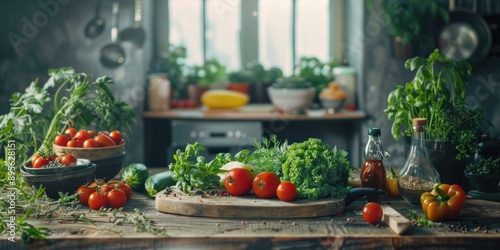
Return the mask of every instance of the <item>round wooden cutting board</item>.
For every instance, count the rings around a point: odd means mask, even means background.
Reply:
[[[252,194],[239,197],[233,196],[220,196],[207,194],[204,198],[200,195],[191,195],[185,194],[177,190],[173,190],[169,195],[162,191],[157,194],[155,200],[155,206],[158,211],[167,213],[191,216],[222,218],[298,218],[317,217],[335,215],[344,212],[345,208],[345,200],[329,198],[315,201],[301,200],[290,202],[281,201],[277,198],[271,199],[261,199]]]

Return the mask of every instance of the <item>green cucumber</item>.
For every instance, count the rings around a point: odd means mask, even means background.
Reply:
[[[128,165],[121,174],[122,181],[123,181],[132,187],[133,190],[138,190],[142,187],[149,176],[149,172],[147,167],[143,164],[139,163],[135,163]]]
[[[150,197],[155,197],[156,194],[161,191],[167,188],[168,187],[175,185],[177,183],[172,177],[172,173],[169,169],[167,171],[155,174],[151,176],[146,180],[145,184],[145,188],[147,192]]]

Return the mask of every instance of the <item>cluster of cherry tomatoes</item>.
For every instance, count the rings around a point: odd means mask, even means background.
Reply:
[[[104,207],[118,208],[123,207],[126,203],[133,195],[131,187],[126,183],[121,181],[113,180],[106,182],[102,180],[97,180],[85,185],[80,186],[76,191],[77,194],[79,194],[79,200],[80,204],[84,205],[88,205],[91,209],[98,210]]]
[[[71,153],[69,153],[65,155],[60,156],[52,155],[42,155],[38,153],[32,157],[31,162],[31,166],[34,168],[42,168],[53,165],[56,166],[72,166],[76,165],[77,161],[77,158]]]
[[[280,182],[279,176],[272,172],[263,172],[258,174],[254,177],[248,169],[242,168],[232,168],[225,174],[224,185],[228,193],[235,196],[243,196],[253,190],[255,195],[260,198],[273,198],[277,196],[280,200],[287,201],[292,201],[296,199],[296,186],[291,182],[286,181],[284,182]]]
[[[74,127],[70,127],[65,130],[64,134],[57,135],[54,141],[54,144],[60,146],[79,148],[87,148],[106,147],[115,146],[124,143],[122,135],[118,130],[114,130],[110,132],[106,131],[100,131],[97,133],[92,130],[81,129],[77,131]]]
[[[190,100],[184,99],[177,100],[175,99],[171,99],[169,103],[170,108],[194,108],[198,106],[196,102]]]

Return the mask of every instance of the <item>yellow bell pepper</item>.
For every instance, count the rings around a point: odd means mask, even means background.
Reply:
[[[391,172],[387,175],[386,180],[386,191],[389,196],[395,197],[400,196],[400,192],[398,186],[398,182],[397,175],[393,169],[391,168],[390,167]]]

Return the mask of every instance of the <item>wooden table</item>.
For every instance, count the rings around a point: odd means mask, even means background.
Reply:
[[[33,224],[46,226],[52,231],[47,240],[34,240],[26,247],[30,249],[198,249],[332,249],[340,248],[351,249],[390,249],[394,248],[415,249],[443,248],[458,249],[466,248],[477,249],[497,249],[500,244],[500,203],[473,199],[468,199],[461,213],[459,220],[443,223],[439,226],[429,228],[427,227],[413,226],[405,235],[398,235],[382,222],[377,227],[363,222],[359,210],[364,204],[362,200],[354,201],[343,214],[325,217],[301,219],[275,219],[271,218],[253,219],[226,219],[191,217],[161,213],[155,210],[154,200],[139,192],[127,203],[122,213],[117,213],[114,220],[111,213],[102,213],[90,210],[86,207],[69,213],[63,217],[50,219],[42,218],[28,220]],[[118,221],[134,213],[135,207],[141,210],[148,219],[154,221],[155,227],[164,229],[167,235],[156,235],[146,232],[135,232],[132,224],[114,225],[113,221]],[[410,205],[399,198],[386,197],[383,203],[388,204],[405,216],[411,208],[421,212],[420,206]],[[0,249],[12,249],[23,248],[18,238],[16,244],[10,243],[4,236],[0,242]],[[75,221],[71,214],[78,215],[85,214],[87,219],[91,219],[94,223]],[[468,232],[450,230],[452,225],[455,229],[460,224],[469,227]]]

